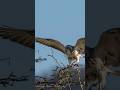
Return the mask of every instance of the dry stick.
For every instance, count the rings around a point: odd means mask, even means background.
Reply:
[[[68,79],[67,77],[67,79],[68,85],[70,90],[73,90],[71,88],[71,84]],[[71,75],[71,70],[69,66],[68,69],[70,72]]]
[[[61,66],[57,60],[53,55],[47,55],[53,58],[58,65],[62,68]],[[68,85],[70,90],[72,90],[71,87],[70,83],[68,79],[67,77],[67,79]],[[62,70],[62,72],[63,72],[63,71]]]
[[[51,52],[52,54],[50,55],[54,56],[54,52],[52,48],[51,47]],[[59,60],[58,64],[60,62],[65,68],[65,65],[61,62]],[[55,57],[54,58],[57,60]]]
[[[67,79],[68,85],[70,90],[73,90],[71,88],[71,84],[68,79],[67,77]],[[68,69],[68,70],[71,75],[71,67],[69,62]],[[71,82],[71,77],[70,80]]]
[[[54,52],[53,51],[51,47],[52,55],[47,55],[53,58],[58,65],[62,68],[58,61],[57,60],[54,56]],[[71,83],[69,81],[68,76],[67,79],[68,85],[70,90],[72,90],[71,87]],[[71,68],[69,67],[68,68],[68,69],[71,73]],[[64,66],[66,66],[62,63],[60,63]],[[69,66],[70,66],[70,65],[69,64]],[[62,72],[63,72],[63,71],[62,70]],[[81,82],[80,81],[80,83],[81,83]]]
[[[49,56],[53,58],[53,59],[58,65],[58,66],[62,67],[61,66],[57,60],[54,56],[54,52],[52,48],[51,49],[51,55],[47,55]]]
[[[80,75],[80,65],[78,65],[78,70],[77,68],[78,74],[80,85],[81,90],[84,90],[83,87]]]
[[[51,47],[52,55],[47,55],[53,58],[58,65],[62,68],[58,61],[57,60],[54,56],[54,51],[52,49]],[[69,84],[68,76],[67,79],[68,85],[70,90],[72,90],[71,87],[70,82]],[[65,66],[64,63],[63,65]],[[62,72],[63,72],[63,71],[62,70]]]
[[[71,84],[68,79],[67,77],[67,79],[68,85],[70,90],[73,90],[71,88]],[[69,64],[68,62],[69,66],[68,64],[68,70],[70,73],[71,74],[70,62]],[[70,79],[71,81],[71,78]]]
[[[57,60],[53,55],[47,55],[53,58],[54,61],[55,59],[55,61],[58,65],[58,66],[62,67],[61,66]]]
[[[60,62],[63,66],[64,67],[66,66],[61,62]]]

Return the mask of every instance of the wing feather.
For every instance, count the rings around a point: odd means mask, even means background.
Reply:
[[[37,40],[35,41],[41,44],[45,45],[49,47],[51,47],[60,51],[64,53],[65,53],[65,49],[64,45],[59,42],[59,41],[53,39],[49,39],[39,38],[34,39]]]
[[[85,38],[81,38],[77,40],[76,44],[74,49],[79,51],[79,53],[85,53]]]
[[[30,48],[34,48],[34,43],[35,39],[34,41],[35,36],[34,38],[35,35],[33,30],[29,30],[19,29],[8,27],[0,27],[0,37],[3,39],[7,39],[18,43]]]

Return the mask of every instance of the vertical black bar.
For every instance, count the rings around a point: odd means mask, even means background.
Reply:
[[[34,80],[34,64],[35,58],[34,53],[35,55],[34,46],[34,42],[35,24],[35,0],[0,0],[0,86],[0,90],[33,90],[35,89]],[[31,32],[31,36],[29,37],[33,37],[31,41],[32,42],[26,43],[29,45],[24,45],[25,41],[23,44],[22,42],[28,39],[29,39],[27,34],[30,34]],[[3,36],[2,30],[4,30],[5,28],[5,32],[13,30],[11,33],[14,35],[10,37],[10,33],[5,33]],[[20,33],[22,32],[14,33],[17,31],[23,31],[21,30],[26,31],[28,30],[28,33]],[[16,40],[13,40],[14,37],[16,37]],[[2,38],[1,37],[4,37],[4,39]],[[27,80],[24,79],[29,79]],[[5,37],[6,35],[6,39]],[[21,41],[20,39],[21,37]],[[28,47],[29,46],[31,47]]]
[[[96,47],[100,44],[97,43],[100,42],[100,38],[103,33],[104,32],[108,30],[108,31],[112,28],[120,27],[120,14],[119,10],[120,6],[120,1],[118,0],[86,0],[86,5],[85,3],[86,9],[86,22],[85,20],[86,24],[85,26],[86,30],[86,46],[89,47],[95,48]],[[120,80],[119,77],[115,76],[114,76],[110,74],[110,75],[107,76],[108,80],[107,78],[106,89],[107,90],[115,90],[113,89],[119,90],[120,88],[119,84]],[[89,60],[91,59],[88,56],[87,58],[88,54],[86,54],[86,70],[86,72],[89,66],[88,61]],[[108,59],[109,56],[105,54],[100,54],[108,58],[105,59],[103,60],[107,60],[109,61]],[[110,41],[111,44],[115,44],[114,43],[117,45],[119,44],[119,40],[117,44],[116,43],[116,42],[112,43],[112,41]],[[86,77],[87,78],[90,77],[88,74],[88,77],[87,76],[87,71],[86,73]],[[90,55],[91,54],[90,50],[94,50],[89,48]],[[110,47],[109,51],[112,52],[113,52]],[[118,67],[114,67],[117,68],[120,72],[120,69]],[[116,57],[116,55],[119,53],[114,53]],[[107,34],[108,36],[108,33],[106,33],[105,36],[106,37]],[[86,79],[86,82],[88,82],[88,80]],[[112,40],[112,37],[110,36],[111,38],[110,39]],[[104,46],[102,42],[103,48]],[[116,31],[119,32],[119,31],[120,30]],[[120,38],[119,35],[118,38]],[[88,48],[85,49],[88,50]],[[112,59],[110,58],[109,58],[110,60]],[[93,84],[96,85],[96,83]],[[103,38],[106,39],[107,39],[107,38]],[[113,48],[115,48],[114,46]],[[118,48],[119,50],[119,47]],[[119,55],[118,56],[119,58]]]

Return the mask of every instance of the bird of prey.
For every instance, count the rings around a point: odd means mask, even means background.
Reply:
[[[85,63],[86,73],[87,89],[88,87],[90,88],[86,90],[91,90],[92,87],[89,87],[89,85],[92,86],[90,85],[94,86],[98,84],[98,85],[102,85],[105,86],[106,79],[108,75],[108,73],[114,75],[120,76],[120,71],[116,71],[115,69],[119,70],[120,62],[120,28],[113,28],[109,29],[105,31],[101,34],[100,38],[96,46],[92,48],[87,47],[85,48],[86,50],[86,59],[85,57],[86,62]],[[100,82],[98,83],[96,83],[96,82],[97,79],[97,82]],[[101,76],[100,77],[100,78],[97,77]],[[97,88],[96,90],[98,90]]]
[[[51,47],[58,50],[59,51],[60,51],[65,54],[68,58],[69,65],[70,64],[72,64],[76,62],[79,62],[81,55],[82,54],[86,53],[85,52],[85,38],[82,38],[78,39],[75,46],[67,45],[65,46],[60,42],[56,40],[52,39],[48,39],[36,37],[35,40],[37,42],[43,45],[45,45],[49,47]]]
[[[11,27],[6,26],[0,27],[0,38],[5,39],[7,39],[18,43],[27,47],[34,49],[34,41],[35,35],[34,30],[33,30],[19,29]]]

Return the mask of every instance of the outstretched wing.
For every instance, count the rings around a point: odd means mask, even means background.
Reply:
[[[8,27],[0,27],[0,38],[4,39],[8,39],[12,41],[16,42],[30,48],[34,48],[34,35],[35,35],[33,30],[29,30],[19,29]]]
[[[60,43],[60,42],[56,40],[50,39],[38,38],[38,37],[35,39],[36,41],[37,42],[44,45],[54,48],[64,53],[65,53],[65,49],[64,45]]]
[[[77,40],[74,50],[80,51],[78,52],[80,53],[85,53],[85,38],[81,38]]]

